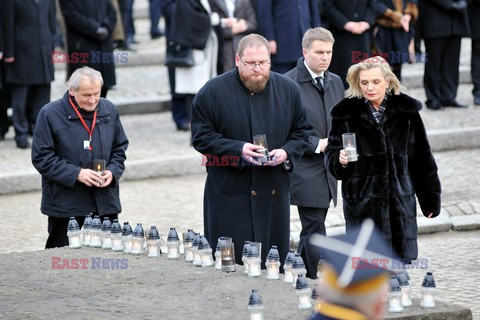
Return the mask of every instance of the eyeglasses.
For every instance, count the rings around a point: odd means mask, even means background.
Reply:
[[[242,62],[246,68],[253,70],[257,66],[263,69],[269,66],[270,65],[270,61],[251,62],[246,62],[240,57],[239,57]]]

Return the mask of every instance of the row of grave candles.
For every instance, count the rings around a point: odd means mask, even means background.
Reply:
[[[88,214],[81,231],[74,217],[70,218],[67,234],[70,248],[79,248],[83,245],[139,255],[143,254],[146,247],[147,257],[158,257],[162,254],[160,248],[162,241],[155,226],[150,227],[147,238],[140,222],[133,230],[127,221],[122,228],[116,218],[112,224],[107,216],[102,223],[97,215],[93,218]],[[184,257],[185,261],[194,263],[192,265],[207,267],[214,266],[216,270],[231,272],[236,270],[234,247],[231,237],[219,237],[215,254],[215,263],[212,257],[212,250],[208,241],[205,237],[190,229],[183,235]],[[306,280],[306,269],[301,255],[290,250],[284,262],[283,268],[284,272],[283,283],[292,283],[298,297],[298,308],[307,309],[311,308],[310,295],[316,300],[319,296],[315,291],[311,291]],[[412,306],[408,272],[404,269],[399,274],[391,278],[388,301],[389,305],[389,312],[402,312],[404,307]],[[250,277],[261,277],[261,243],[246,241],[243,247],[242,260],[244,267],[244,273]],[[431,272],[427,272],[422,285],[422,294],[420,306],[424,308],[435,308],[435,283]],[[280,260],[278,251],[276,246],[272,246],[267,256],[266,263],[266,278],[270,280],[280,280]],[[180,258],[180,241],[176,229],[172,227],[169,231],[166,242],[168,259],[176,259]],[[262,310],[257,306],[248,309]]]

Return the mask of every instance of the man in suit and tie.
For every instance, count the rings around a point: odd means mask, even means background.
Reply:
[[[292,205],[297,205],[302,226],[298,250],[305,262],[308,277],[315,279],[317,275],[318,256],[310,248],[307,242],[308,237],[316,232],[325,235],[325,227],[324,222],[331,200],[336,206],[337,180],[327,172],[324,162],[324,151],[327,143],[331,120],[329,111],[333,105],[342,100],[344,91],[343,82],[339,76],[328,71],[332,57],[334,38],[329,30],[322,28],[314,28],[306,31],[302,39],[303,56],[297,62],[297,66],[285,74],[298,83],[307,114],[313,126],[313,131],[309,139],[309,144],[303,156],[291,176],[291,185],[290,189]]]

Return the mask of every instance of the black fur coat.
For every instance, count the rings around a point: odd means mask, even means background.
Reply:
[[[382,231],[385,238],[392,246],[400,258],[407,260],[415,260],[418,254],[417,239],[418,230],[416,216],[416,193],[422,212],[426,215],[432,211],[434,217],[440,213],[441,203],[441,187],[437,171],[437,167],[430,148],[424,126],[419,113],[422,105],[419,101],[404,94],[388,95],[383,125],[377,124],[367,102],[363,99],[354,98],[342,100],[331,109],[332,123],[326,154],[327,167],[336,178],[342,181],[342,196],[347,229],[360,223],[366,218],[372,218]],[[349,163],[345,169],[339,162],[339,152],[342,148],[342,133],[351,132],[356,134],[358,161]]]

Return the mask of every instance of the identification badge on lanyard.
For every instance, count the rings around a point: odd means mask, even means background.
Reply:
[[[90,150],[92,149],[90,145],[90,141],[88,140],[84,140],[83,143],[83,149],[86,150]]]

